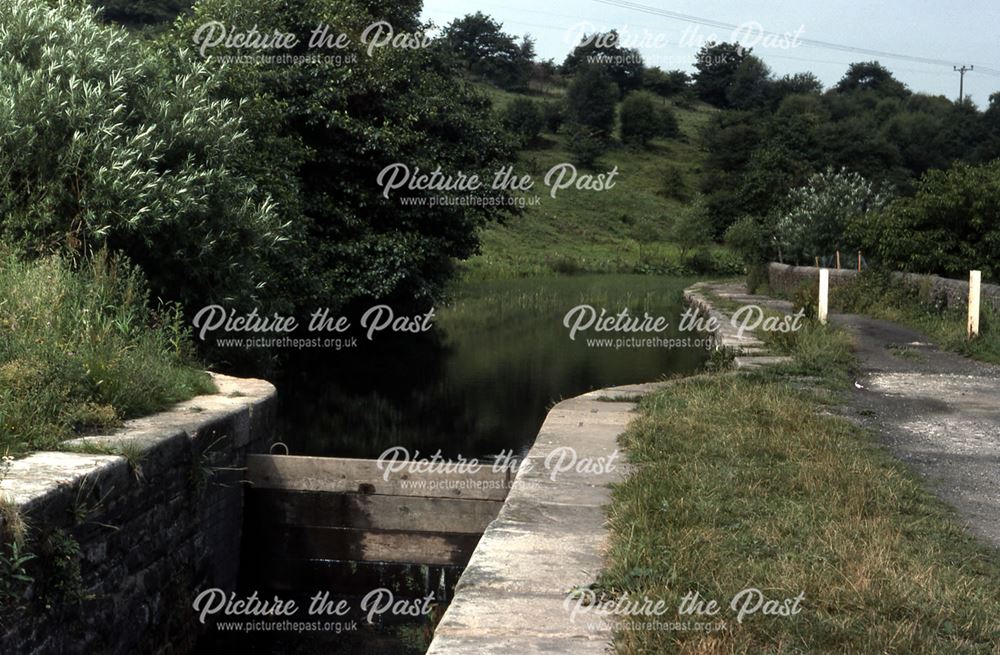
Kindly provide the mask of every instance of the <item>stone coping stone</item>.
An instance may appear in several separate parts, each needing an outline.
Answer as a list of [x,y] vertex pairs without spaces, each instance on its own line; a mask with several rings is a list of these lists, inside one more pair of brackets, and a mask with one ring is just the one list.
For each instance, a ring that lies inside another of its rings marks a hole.
[[700,282],[685,290],[684,297],[688,304],[695,307],[707,317],[714,317],[719,321],[720,329],[712,335],[717,348],[729,348],[735,350],[734,367],[741,370],[750,370],[792,362],[792,358],[787,356],[775,356],[768,352],[763,341],[757,337],[753,330],[749,329],[742,334],[732,325],[730,315],[715,307],[707,297],[710,293],[744,305],[753,304],[770,309],[781,311],[791,311],[791,303],[766,297],[746,293],[732,284]]
[[[573,589],[593,584],[603,567],[608,541],[605,507],[610,503],[610,485],[623,480],[627,465],[618,449],[618,439],[635,415],[635,401],[663,385],[656,383],[600,389],[557,403],[548,414],[527,457],[533,465],[521,467],[499,516],[488,526],[456,588],[454,597],[436,630],[427,655],[474,655],[498,653],[606,653],[611,641],[611,625],[594,616],[579,616],[572,622],[566,604]],[[546,457],[558,457],[563,447],[573,448],[578,459],[615,457],[613,466],[596,473],[566,471],[553,476],[545,464]]]
[[72,452],[74,448],[112,449],[130,443],[145,459],[167,460],[184,448],[186,440],[197,440],[201,433],[210,434],[212,426],[227,422],[238,427],[247,426],[234,431],[241,441],[233,447],[245,446],[253,438],[250,432],[255,425],[252,419],[254,408],[277,398],[274,386],[263,380],[237,378],[211,373],[213,380],[218,390],[217,394],[197,396],[160,413],[126,421],[123,426],[107,434],[81,437],[62,442],[68,450],[35,452],[13,461],[5,476],[0,481],[0,498],[17,506],[20,511],[34,513],[50,504],[59,505],[59,499],[85,479],[99,479],[105,485],[117,478],[124,480],[132,474],[127,459],[119,455]]

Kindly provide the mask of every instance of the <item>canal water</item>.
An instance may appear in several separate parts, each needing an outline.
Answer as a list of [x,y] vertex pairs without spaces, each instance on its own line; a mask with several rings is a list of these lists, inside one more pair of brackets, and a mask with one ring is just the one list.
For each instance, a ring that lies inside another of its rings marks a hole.
[[601,387],[651,381],[699,369],[708,353],[698,348],[588,346],[587,338],[620,338],[634,335],[581,333],[572,341],[563,319],[573,307],[585,304],[614,315],[626,308],[633,315],[645,312],[666,317],[672,326],[660,338],[678,337],[677,324],[683,308],[682,291],[693,280],[634,275],[550,276],[463,283],[454,288],[450,301],[435,310],[434,327],[426,334],[378,335],[370,342],[362,339],[357,348],[334,351],[305,351],[291,361],[277,380],[280,402],[279,439],[296,455],[376,458],[388,448],[402,447],[425,458],[439,452],[444,457],[485,458],[508,450],[521,455],[529,448],[549,408],[559,400]]
[[[582,304],[616,315],[626,308],[631,315],[659,315],[671,324],[658,338],[700,337],[696,334],[679,334],[677,327],[683,308],[682,292],[692,279],[626,275],[544,277],[463,283],[453,289],[450,300],[435,311],[434,328],[424,334],[408,334],[360,342],[358,348],[335,351],[305,351],[287,361],[276,381],[279,393],[279,438],[293,455],[376,458],[388,448],[405,447],[413,457],[485,458],[505,452],[521,456],[530,448],[549,408],[557,401],[597,388],[650,381],[698,370],[709,356],[704,348],[616,346],[615,339],[645,335],[580,333],[573,340],[564,322],[568,311]],[[355,606],[362,592],[383,587],[416,599],[433,590],[440,601],[431,617],[380,625],[365,624],[340,634],[333,632],[222,634],[213,630],[201,643],[198,653],[216,655],[220,652],[346,655],[417,655],[424,652],[461,571],[394,564],[337,562],[330,560],[323,565],[344,575],[313,581],[326,589],[332,579],[340,581],[330,591]],[[272,596],[276,590],[261,585],[259,572],[243,567],[240,592]],[[305,598],[316,589],[284,590],[277,595]],[[588,338],[612,339],[609,345],[588,344]]]

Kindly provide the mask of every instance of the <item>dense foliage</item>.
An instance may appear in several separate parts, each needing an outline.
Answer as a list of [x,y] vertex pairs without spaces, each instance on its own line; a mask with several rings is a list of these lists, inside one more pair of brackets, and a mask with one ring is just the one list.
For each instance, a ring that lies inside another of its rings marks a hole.
[[593,66],[599,66],[617,86],[620,96],[642,87],[644,68],[643,59],[637,50],[621,47],[618,33],[613,30],[606,33],[598,33],[584,36],[579,44],[567,56],[561,67],[562,72],[567,75],[573,75],[586,68]]
[[520,40],[502,31],[500,23],[479,11],[453,21],[443,29],[442,39],[445,45],[465,67],[468,71],[487,79],[501,88],[510,89],[525,89],[534,71],[533,61],[535,54],[533,41],[528,36]]
[[846,251],[849,246],[858,246],[848,236],[848,224],[864,225],[886,206],[891,198],[891,192],[877,187],[857,173],[829,169],[811,177],[806,185],[792,190],[787,196],[774,228],[778,260],[800,263],[809,263],[816,257],[826,258],[837,251]]
[[667,137],[677,136],[678,126],[676,118],[670,108],[647,92],[637,91],[629,94],[620,105],[620,130],[622,141],[626,143],[642,146],[646,145],[651,139],[662,136]]
[[852,170],[878,185],[891,185],[904,195],[913,193],[915,181],[927,170],[945,168],[958,159],[980,163],[1000,155],[1000,139],[996,139],[999,111],[978,112],[970,102],[955,103],[945,98],[912,93],[881,65],[875,62],[853,64],[838,85],[823,93],[815,77],[805,74],[777,79],[748,51],[726,44],[709,44],[700,55],[695,85],[702,97],[725,109],[716,115],[703,135],[708,154],[702,186],[707,198],[718,236],[741,215],[764,217],[775,210],[791,189],[805,185],[811,176],[828,168]]
[[[378,298],[406,302],[432,299],[452,273],[453,260],[467,257],[478,250],[477,228],[502,212],[503,207],[453,204],[401,204],[400,196],[436,197],[441,192],[400,190],[387,195],[377,180],[384,168],[401,163],[414,173],[427,174],[439,169],[442,175],[475,174],[486,180],[511,159],[510,140],[494,119],[489,101],[456,75],[449,51],[439,47],[370,47],[361,41],[364,30],[379,19],[391,24],[396,34],[418,32],[418,6],[396,5],[376,11],[368,3],[313,0],[204,0],[196,5],[193,16],[179,23],[172,36],[178,48],[189,46],[200,25],[217,20],[236,32],[257,29],[299,35],[301,43],[289,53],[310,58],[306,63],[294,64],[249,58],[220,66],[222,56],[247,54],[221,46],[207,50],[207,64],[225,79],[219,97],[241,101],[249,130],[260,144],[252,153],[257,178],[280,203],[284,220],[303,227],[309,239],[309,254],[303,261],[307,273],[297,301],[339,306],[355,300]],[[308,37],[317,25],[329,25],[331,32],[348,34],[350,44],[333,54],[308,46]]]
[[505,107],[503,113],[503,122],[505,127],[520,138],[522,143],[528,143],[538,136],[545,122],[542,110],[538,103],[527,98],[517,98]]
[[984,165],[957,164],[950,169],[930,171],[919,181],[915,196],[897,199],[888,209],[865,220],[855,221],[851,229],[855,239],[864,242],[879,260],[892,269],[934,273],[965,280],[970,269],[979,269],[987,279],[1000,280],[1000,159]]
[[274,292],[286,242],[292,232],[266,194],[233,165],[250,147],[245,125],[239,120],[238,103],[211,97],[219,79],[205,66],[184,54],[169,58],[118,28],[98,25],[92,12],[77,3],[61,2],[50,5],[30,0],[12,0],[0,21],[0,236],[33,256],[66,251],[81,255],[105,246],[126,253],[147,272],[154,294],[195,306],[211,299],[247,304]]
[[151,29],[158,29],[177,18],[181,13],[189,9],[195,0],[92,0],[92,5],[100,11],[101,18],[106,21],[116,23],[130,28]]
[[581,68],[570,83],[566,93],[567,115],[568,122],[586,128],[603,137],[610,136],[614,126],[616,106],[618,97],[618,89],[603,67],[596,65],[589,65]]

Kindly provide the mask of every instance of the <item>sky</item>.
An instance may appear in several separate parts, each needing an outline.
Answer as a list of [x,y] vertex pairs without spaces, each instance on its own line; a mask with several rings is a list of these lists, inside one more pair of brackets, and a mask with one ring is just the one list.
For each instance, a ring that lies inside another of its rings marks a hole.
[[[995,0],[884,0],[880,1],[762,0],[719,2],[688,0],[492,0],[486,1],[424,0],[423,18],[442,26],[458,17],[481,10],[503,23],[504,31],[518,36],[529,34],[535,39],[538,57],[562,62],[582,33],[618,29],[626,44],[636,46],[648,65],[693,71],[692,63],[700,45],[706,40],[734,41],[732,26],[744,26],[741,42],[750,47],[779,75],[811,71],[828,87],[838,82],[851,62],[877,59],[914,91],[957,98],[959,91],[959,73],[952,70],[953,65],[974,65],[977,69],[965,74],[965,93],[981,107],[987,105],[990,94],[1000,90],[1000,3]],[[819,47],[802,39],[945,62],[941,64]],[[716,23],[714,27],[610,4],[640,5]],[[767,43],[761,31],[789,37]]]

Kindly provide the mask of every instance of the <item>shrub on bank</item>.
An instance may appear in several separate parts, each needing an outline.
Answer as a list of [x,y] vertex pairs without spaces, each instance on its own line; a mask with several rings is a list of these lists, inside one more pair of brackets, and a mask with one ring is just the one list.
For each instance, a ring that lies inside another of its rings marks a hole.
[[75,266],[63,258],[52,257],[26,262],[9,253],[0,253],[0,453],[18,454],[51,447],[85,430],[110,427],[124,419],[152,413],[198,394],[215,390],[208,375],[195,367],[187,330],[177,306],[164,306],[155,312],[148,309],[149,291],[141,272],[123,259],[101,255]]
[[521,143],[526,144],[537,138],[544,124],[544,118],[538,103],[526,98],[517,98],[505,107],[502,118],[505,127],[511,132],[518,137]]
[[866,253],[874,254],[887,268],[922,273],[932,273],[960,279],[967,278],[969,269],[980,269],[986,280],[1000,280],[1000,223],[996,220],[1000,209],[1000,160],[979,166],[957,163],[947,170],[930,170],[921,177],[915,196],[898,199],[883,211],[874,214],[869,221],[852,221],[850,228],[855,240],[864,244]]
[[251,177],[236,170],[250,146],[237,104],[212,97],[219,78],[187,53],[154,47],[116,27],[100,25],[84,3],[12,0],[0,14],[0,202],[0,235],[32,256],[56,253],[90,253],[103,247],[124,252],[143,269],[155,293],[196,308],[210,300],[255,305],[290,267],[282,254],[291,241],[292,229]]

